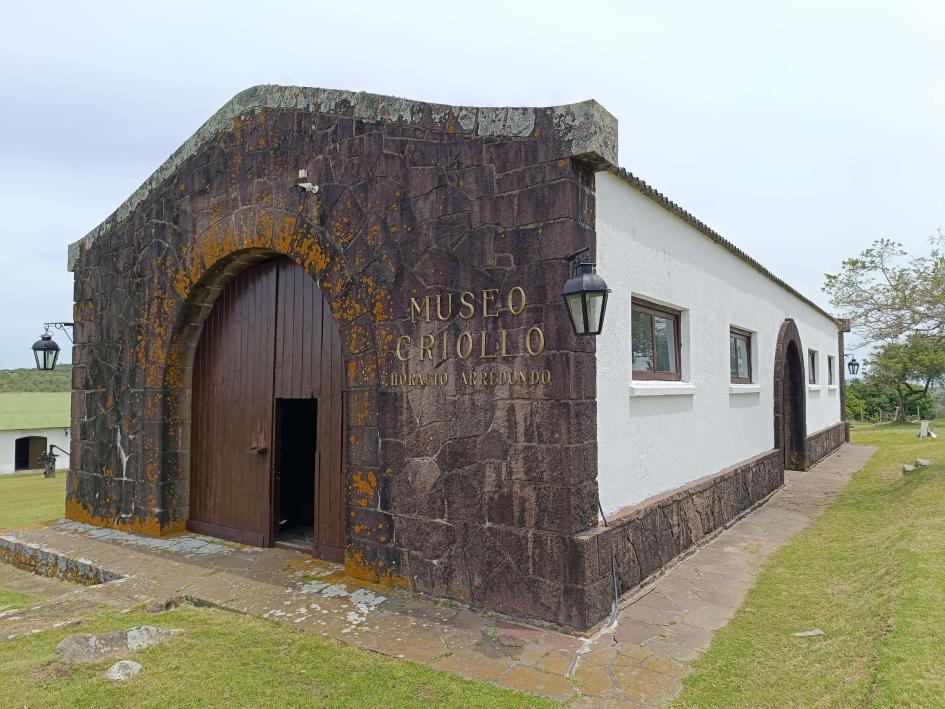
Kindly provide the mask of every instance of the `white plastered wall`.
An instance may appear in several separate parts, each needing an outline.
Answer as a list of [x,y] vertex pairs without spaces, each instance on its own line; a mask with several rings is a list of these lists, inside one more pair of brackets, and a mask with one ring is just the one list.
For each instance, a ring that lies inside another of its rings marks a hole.
[[[51,429],[16,430],[8,430],[0,431],[0,473],[14,472],[15,466],[15,441],[21,437],[38,436],[47,438],[47,451],[49,444],[54,444],[66,450],[70,450],[69,446],[68,429],[62,428],[53,428]],[[59,457],[56,467],[63,468],[68,467],[68,458],[59,451],[54,451]]]
[[[785,318],[793,318],[799,331],[807,377],[807,349],[818,350],[820,382],[807,390],[807,435],[840,421],[839,374],[835,374],[835,387],[827,386],[827,355],[833,355],[835,368],[840,366],[836,323],[611,173],[597,174],[597,257],[600,271],[611,289],[603,332],[597,339],[598,481],[602,506],[606,514],[728,467],[773,448],[773,370],[777,335]],[[632,381],[631,358],[630,305],[632,295],[681,309],[682,382]],[[730,382],[728,334],[732,325],[752,332],[753,387],[733,387]]]

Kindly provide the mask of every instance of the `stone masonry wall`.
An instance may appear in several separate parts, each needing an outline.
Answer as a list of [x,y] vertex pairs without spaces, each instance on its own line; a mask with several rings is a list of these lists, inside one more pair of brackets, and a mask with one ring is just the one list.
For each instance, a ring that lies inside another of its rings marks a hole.
[[[69,250],[75,279],[72,447],[67,494],[68,518],[155,535],[183,531],[188,515],[192,358],[203,322],[222,286],[239,271],[272,255],[287,254],[319,281],[339,326],[345,357],[345,453],[349,523],[345,560],[349,573],[503,612],[583,628],[601,617],[587,590],[603,583],[575,536],[597,526],[595,364],[593,339],[574,338],[559,294],[569,272],[564,256],[584,246],[594,249],[594,166],[616,161],[616,122],[594,102],[544,110],[457,108],[347,92],[260,86],[238,96],[213,117],[102,225]],[[447,337],[453,343],[465,328],[495,344],[504,329],[515,354],[496,362],[476,338],[474,356],[402,361],[396,354],[401,338]],[[462,294],[497,292],[495,316],[411,319],[411,299]],[[534,357],[521,350],[534,325],[543,328],[544,348]],[[321,190],[310,196],[294,187],[300,167]],[[547,381],[507,380],[517,370],[547,372]],[[504,297],[518,286],[528,297],[513,308]],[[700,512],[724,516],[729,504],[718,500]],[[405,386],[393,375],[419,375]]]
[[845,443],[848,439],[848,425],[844,420],[809,435],[806,442],[806,461],[805,470],[811,467]]
[[611,608],[612,598],[611,549],[615,557],[621,595],[637,587],[675,558],[777,490],[784,482],[783,453],[775,449],[620,511],[599,525],[576,535],[574,557],[579,560],[587,579],[585,595],[591,617],[603,618]]

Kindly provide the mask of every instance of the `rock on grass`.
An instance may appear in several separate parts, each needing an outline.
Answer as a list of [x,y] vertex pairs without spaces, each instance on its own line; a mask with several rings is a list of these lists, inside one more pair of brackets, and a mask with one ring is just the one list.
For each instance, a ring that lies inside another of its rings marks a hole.
[[122,660],[111,666],[106,672],[106,677],[111,680],[121,682],[128,680],[133,676],[141,672],[142,666],[136,662],[128,660]]
[[72,635],[62,640],[57,647],[57,653],[68,663],[86,662],[94,662],[108,656],[140,650],[157,644],[181,632],[175,629],[166,630],[148,626],[136,626],[124,631],[97,634],[83,633]]

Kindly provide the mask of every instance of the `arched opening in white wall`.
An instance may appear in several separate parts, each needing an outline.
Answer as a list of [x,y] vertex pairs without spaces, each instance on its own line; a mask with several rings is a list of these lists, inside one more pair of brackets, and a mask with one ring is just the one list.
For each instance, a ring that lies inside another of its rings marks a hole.
[[774,371],[774,427],[775,447],[782,450],[785,469],[802,470],[806,468],[806,439],[807,435],[805,376],[802,356],[803,350],[797,328],[792,319],[786,319],[780,329],[776,347]]
[[14,470],[24,470],[39,469],[43,467],[41,456],[46,452],[47,446],[47,438],[40,436],[27,436],[15,439],[14,450]]

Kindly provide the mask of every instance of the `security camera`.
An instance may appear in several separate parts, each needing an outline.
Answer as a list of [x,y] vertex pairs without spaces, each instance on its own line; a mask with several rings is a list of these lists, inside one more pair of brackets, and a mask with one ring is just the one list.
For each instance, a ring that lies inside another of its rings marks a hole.
[[298,175],[298,180],[296,185],[299,190],[303,192],[315,194],[319,191],[319,187],[311,183],[308,178],[306,169],[300,169]]

